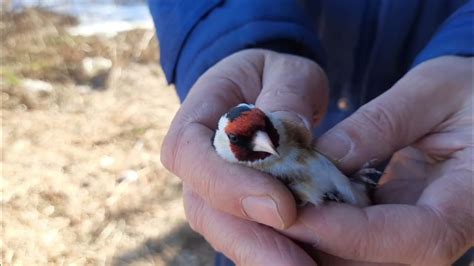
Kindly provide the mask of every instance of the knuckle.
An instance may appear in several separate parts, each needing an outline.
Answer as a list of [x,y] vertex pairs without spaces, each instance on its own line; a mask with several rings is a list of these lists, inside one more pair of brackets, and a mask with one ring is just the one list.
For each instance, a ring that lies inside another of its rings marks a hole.
[[442,261],[444,266],[446,261],[445,256],[445,250],[443,240],[444,242],[443,234],[445,233],[440,232],[438,224],[436,220],[432,220],[430,224],[426,224],[425,227],[428,231],[426,233],[427,245],[423,245],[419,247],[414,258],[414,262],[417,264],[422,265],[430,264],[430,262],[435,261],[440,264]]
[[314,97],[309,96],[302,92],[301,88],[296,84],[277,84],[279,85],[272,86],[271,89],[263,90],[260,94],[257,101],[257,105],[261,106],[265,106],[265,111],[275,112],[276,111],[285,111],[297,113],[305,116],[306,117],[311,117],[314,112],[314,109],[318,107],[313,104]]
[[468,241],[463,231],[456,229],[459,227],[453,226],[447,221],[444,215],[439,211],[434,209],[430,209],[430,214],[432,218],[432,224],[426,227],[430,228],[430,230],[427,237],[429,245],[426,245],[422,250],[418,259],[417,264],[429,265],[433,265],[433,263],[441,265],[448,265],[454,262],[462,253],[468,245]]
[[180,113],[178,113],[173,120],[169,130],[166,135],[162,143],[161,151],[160,156],[160,160],[163,166],[175,174],[177,170],[176,167],[176,163],[178,159],[178,153],[180,146],[181,141],[182,143],[182,136],[186,126],[181,125],[179,121]]
[[375,128],[379,129],[381,132],[385,131],[394,132],[396,124],[392,115],[388,113],[386,109],[379,104],[374,104],[370,105],[367,105],[360,109],[360,113],[362,120],[368,123]]
[[399,125],[400,120],[395,113],[391,112],[384,107],[380,104],[367,104],[361,108],[358,112],[354,122],[360,127],[361,125],[374,130],[373,134],[374,133],[378,135],[381,139],[385,139],[389,143],[399,143],[398,138],[403,132],[400,131]]
[[184,204],[185,214],[189,224],[192,230],[201,234],[204,232],[204,220],[203,222],[204,217],[203,212],[204,207],[202,202],[200,203],[192,199],[185,195],[184,198]]
[[247,248],[235,238],[229,238],[229,239],[225,248],[226,252],[237,264],[238,265],[251,265],[253,264],[251,260],[253,256],[249,256]]
[[446,262],[447,263],[452,263],[466,248],[472,244],[469,238],[472,233],[472,224],[473,218],[469,211],[466,213],[459,210],[455,211],[452,207],[446,206],[439,208],[433,212],[436,217],[438,228],[438,234],[439,236],[433,249],[433,253],[437,254],[438,259]]
[[259,255],[260,255],[259,251],[265,250],[266,247],[264,242],[268,240],[262,238],[261,232],[256,231],[256,228],[252,227],[247,233],[247,239],[253,239],[254,244],[252,249],[245,245],[237,241],[233,241],[229,243],[230,250],[232,250],[238,264],[243,265],[257,265],[256,261],[259,260]]
[[[167,135],[173,135],[163,143],[161,160],[164,166],[179,177],[191,187],[212,206],[217,204],[215,199],[219,198],[219,180],[213,173],[212,168],[213,166],[206,163],[198,163],[194,162],[190,165],[191,155],[189,155],[189,144],[195,136],[192,134],[193,130],[191,128],[194,123],[190,123],[173,132],[171,130]],[[212,155],[208,153],[215,152],[212,150],[207,150],[202,155],[202,157],[208,157]]]
[[242,265],[256,265],[269,264],[268,258],[271,257],[273,261],[277,261],[282,265],[295,265],[294,259],[302,256],[296,245],[292,245],[283,238],[276,234],[263,233],[260,225],[255,225],[250,228],[246,235],[254,241],[251,249],[247,246],[241,246],[235,250],[240,254],[235,254]]
[[373,241],[370,241],[370,239],[374,239],[373,234],[370,233],[370,231],[365,232],[370,236],[371,234],[373,238],[369,237],[363,237],[360,233],[355,236],[354,239],[354,243],[357,243],[351,247],[353,247],[351,251],[353,256],[359,258],[368,258],[371,252],[375,252],[374,251],[369,249],[369,247],[373,246]]
[[[351,245],[348,245],[348,253],[355,258],[359,259],[364,260],[369,258],[371,254],[379,252],[376,250],[370,248],[374,247],[378,237],[379,237],[376,233],[377,229],[375,230],[371,230],[367,227],[363,227],[358,231],[354,231],[354,233],[348,238],[353,240],[352,241]],[[380,216],[381,220],[380,222],[382,228],[386,222],[382,221],[385,219],[385,216]],[[368,225],[370,223],[367,216],[365,216]]]
[[276,256],[279,256],[278,261],[280,261],[285,265],[297,265],[297,264],[294,260],[301,257],[301,255],[299,251],[297,246],[293,245],[288,245],[288,243],[286,243],[281,239],[273,236],[271,240],[273,243],[274,248],[275,246]]
[[220,198],[218,194],[217,196],[219,190],[218,185],[218,180],[215,176],[211,175],[207,175],[206,174],[207,178],[201,179],[199,183],[200,188],[201,192],[200,194],[207,200],[210,202],[211,206],[215,206],[220,202],[215,200],[219,198]]
[[329,94],[329,82],[326,74],[322,68],[317,64],[310,60],[309,60],[312,64],[308,64],[309,70],[310,68],[309,74],[312,79],[310,79],[313,90],[313,92],[318,93],[315,95],[321,95],[321,93]]
[[190,138],[187,133],[192,123],[183,123],[183,118],[181,115],[180,119],[175,118],[171,127],[163,141],[161,150],[160,159],[163,166],[176,175],[181,178],[186,175],[187,167],[182,167],[183,154],[184,154],[186,148],[189,147]]
[[431,244],[426,246],[421,254],[420,258],[420,264],[431,264],[434,262],[439,263],[443,265],[449,265],[455,258],[456,251],[458,250],[457,244],[453,243],[451,239],[449,239],[447,233],[436,232],[429,238],[432,239]]
[[174,161],[175,159],[173,155],[174,154],[175,146],[175,142],[174,138],[171,134],[171,132],[168,132],[167,136],[164,138],[161,149],[160,158],[161,164],[166,168],[171,171],[173,171],[174,165]]
[[443,264],[447,265],[454,262],[455,261],[457,257],[461,255],[460,252],[465,249],[462,249],[460,244],[463,240],[459,238],[453,238],[453,236],[449,236],[445,239],[441,239],[436,245],[436,249],[434,249],[437,256],[437,261],[439,261],[443,262]]

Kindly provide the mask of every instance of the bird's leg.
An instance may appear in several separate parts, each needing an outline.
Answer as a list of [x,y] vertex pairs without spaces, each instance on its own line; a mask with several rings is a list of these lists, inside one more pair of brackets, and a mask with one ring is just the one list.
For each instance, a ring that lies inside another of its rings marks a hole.
[[371,174],[375,174],[379,175],[379,176],[383,174],[382,172],[373,167],[377,160],[378,159],[372,159],[364,164],[361,169],[351,176],[351,179],[355,181],[360,181],[366,184],[370,185],[374,187],[378,184],[372,180],[369,176]]

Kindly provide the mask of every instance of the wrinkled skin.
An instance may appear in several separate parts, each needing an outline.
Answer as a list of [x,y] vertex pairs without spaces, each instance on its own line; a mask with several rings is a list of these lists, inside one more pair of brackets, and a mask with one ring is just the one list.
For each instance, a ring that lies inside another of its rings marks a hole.
[[209,140],[220,116],[234,106],[242,102],[254,103],[266,112],[275,112],[301,123],[310,123],[315,127],[324,115],[327,103],[328,87],[324,72],[316,63],[303,58],[261,50],[246,50],[228,57],[214,66],[197,81],[174,120],[162,147],[162,161],[167,168],[182,179],[186,214],[192,228],[204,236],[214,248],[224,253],[239,265],[315,265],[317,261],[325,265],[364,265],[394,263],[425,265],[444,265],[452,262],[474,244],[473,175],[473,58],[441,57],[426,62],[411,70],[388,91],[362,107],[358,111],[325,134],[317,142],[317,148],[325,154],[338,160],[340,169],[349,174],[357,170],[366,162],[373,158],[386,159],[393,155],[376,195],[376,205],[362,209],[343,204],[331,203],[319,207],[307,206],[298,215],[291,193],[280,183],[268,175],[240,165],[228,163],[218,157]]

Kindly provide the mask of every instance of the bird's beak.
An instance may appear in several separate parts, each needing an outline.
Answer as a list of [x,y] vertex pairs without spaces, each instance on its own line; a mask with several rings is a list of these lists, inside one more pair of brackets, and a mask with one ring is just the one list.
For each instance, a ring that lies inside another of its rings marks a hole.
[[279,154],[276,150],[270,138],[266,132],[261,131],[257,131],[257,132],[253,140],[253,151],[267,152],[276,156],[279,156]]

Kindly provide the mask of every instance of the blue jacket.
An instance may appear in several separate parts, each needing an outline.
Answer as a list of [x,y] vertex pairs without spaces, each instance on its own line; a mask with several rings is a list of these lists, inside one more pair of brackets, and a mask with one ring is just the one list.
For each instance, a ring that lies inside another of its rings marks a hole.
[[[235,52],[246,48],[257,47],[305,56],[314,60],[324,67],[330,81],[331,97],[328,115],[320,130],[324,131],[347,116],[363,104],[388,89],[413,66],[429,59],[444,55],[472,56],[474,52],[474,1],[448,0],[301,0],[148,0],[160,42],[161,62],[168,82],[175,83],[180,99],[184,99],[192,85],[203,72],[223,58]],[[339,110],[336,103],[341,97],[349,100],[349,109]]]

